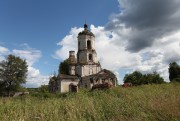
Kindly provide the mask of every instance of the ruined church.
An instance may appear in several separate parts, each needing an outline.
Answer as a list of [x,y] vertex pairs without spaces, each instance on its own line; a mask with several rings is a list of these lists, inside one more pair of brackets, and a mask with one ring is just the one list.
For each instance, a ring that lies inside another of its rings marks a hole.
[[69,51],[68,65],[69,69],[69,74],[67,75],[63,74],[59,74],[56,80],[50,80],[49,83],[49,91],[52,92],[62,92],[60,93],[69,92],[77,92],[79,88],[83,88],[92,89],[94,85],[95,86],[99,84],[103,84],[106,83],[116,86],[117,82],[117,79],[115,75],[110,71],[106,69],[102,69],[101,66],[101,65],[97,58],[97,55],[95,47],[95,36],[92,32],[88,30],[88,27],[85,23],[84,28],[84,30],[78,34],[78,49],[77,56],[75,56],[75,51]]

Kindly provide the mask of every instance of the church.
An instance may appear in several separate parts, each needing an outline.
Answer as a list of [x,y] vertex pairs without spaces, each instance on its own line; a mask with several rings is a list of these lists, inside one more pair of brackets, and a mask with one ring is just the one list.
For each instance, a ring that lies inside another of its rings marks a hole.
[[84,30],[78,34],[77,39],[78,37],[78,49],[77,56],[75,56],[75,51],[69,51],[68,65],[69,69],[69,73],[68,75],[62,74],[58,74],[58,75],[57,79],[49,81],[49,91],[52,92],[62,92],[60,93],[69,92],[77,92],[79,88],[83,88],[92,89],[92,87],[97,85],[106,83],[116,86],[117,82],[117,79],[115,75],[110,71],[106,69],[102,69],[101,66],[101,65],[97,58],[97,55],[95,47],[95,36],[92,32],[88,30],[88,27],[85,23],[84,28]]

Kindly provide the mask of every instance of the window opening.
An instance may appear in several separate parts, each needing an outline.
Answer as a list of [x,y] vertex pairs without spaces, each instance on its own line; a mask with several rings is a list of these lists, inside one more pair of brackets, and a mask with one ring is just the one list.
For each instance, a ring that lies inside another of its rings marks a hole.
[[87,42],[87,48],[90,49],[91,49],[91,41],[89,39]]
[[89,54],[89,60],[92,61],[92,54]]

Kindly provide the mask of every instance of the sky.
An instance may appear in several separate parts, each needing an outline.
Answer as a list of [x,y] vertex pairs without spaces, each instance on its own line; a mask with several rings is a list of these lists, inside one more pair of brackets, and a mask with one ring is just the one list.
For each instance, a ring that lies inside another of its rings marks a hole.
[[13,54],[26,60],[28,64],[28,75],[26,84],[23,86],[30,87],[37,87],[44,84],[48,84],[49,79],[52,74],[57,73],[59,64],[61,62],[67,58],[70,50],[74,50],[77,52],[77,34],[82,31],[84,23],[88,24],[89,29],[95,34],[97,55],[102,67],[110,70],[114,72],[118,78],[119,85],[123,83],[124,75],[131,73],[136,70],[145,74],[148,73],[152,73],[155,71],[163,77],[165,81],[169,82],[168,76],[168,64],[174,61],[180,63],[180,1],[178,0],[97,0],[78,0],[74,1],[66,0],[0,0],[0,61],[4,60],[8,54]]

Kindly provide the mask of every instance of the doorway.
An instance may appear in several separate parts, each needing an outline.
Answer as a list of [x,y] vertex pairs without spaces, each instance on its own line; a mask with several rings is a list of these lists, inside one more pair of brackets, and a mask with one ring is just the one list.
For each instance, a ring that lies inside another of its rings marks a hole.
[[77,85],[76,85],[72,83],[69,85],[69,91],[72,92],[77,92],[78,90],[78,89]]

